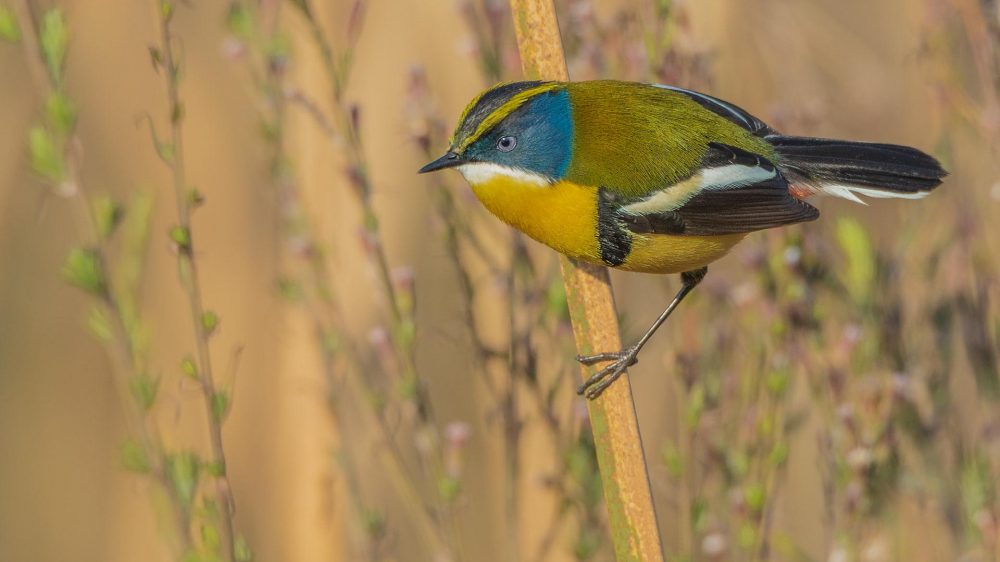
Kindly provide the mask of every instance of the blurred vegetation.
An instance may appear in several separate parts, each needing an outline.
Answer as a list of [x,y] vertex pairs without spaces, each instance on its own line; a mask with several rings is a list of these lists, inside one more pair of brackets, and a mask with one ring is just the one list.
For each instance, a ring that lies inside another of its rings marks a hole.
[[[573,392],[577,369],[557,265],[549,251],[498,224],[452,175],[415,176],[417,166],[442,151],[461,106],[482,87],[519,76],[507,2],[482,0],[442,3],[282,0],[148,3],[116,13],[75,2],[0,1],[0,61],[9,80],[0,87],[0,234],[0,559],[21,560],[607,560],[612,556],[586,410]],[[1000,560],[1000,233],[997,229],[1000,116],[1000,8],[976,0],[810,1],[791,6],[777,1],[556,0],[573,79],[607,77],[678,84],[729,98],[786,132],[908,143],[933,151],[953,173],[942,188],[923,201],[876,201],[868,208],[824,200],[820,222],[752,236],[719,264],[657,337],[647,359],[632,374],[665,546],[675,559],[765,561]],[[677,279],[615,275],[627,339],[662,307]]]

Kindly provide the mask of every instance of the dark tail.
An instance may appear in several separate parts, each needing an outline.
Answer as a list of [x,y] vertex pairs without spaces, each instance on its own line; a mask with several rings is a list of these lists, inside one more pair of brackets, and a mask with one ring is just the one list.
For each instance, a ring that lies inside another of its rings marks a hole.
[[897,145],[778,135],[771,135],[764,138],[773,145],[780,157],[776,164],[793,186],[808,191],[826,193],[863,203],[856,194],[879,198],[920,198],[939,185],[947,173],[936,159],[914,148]]

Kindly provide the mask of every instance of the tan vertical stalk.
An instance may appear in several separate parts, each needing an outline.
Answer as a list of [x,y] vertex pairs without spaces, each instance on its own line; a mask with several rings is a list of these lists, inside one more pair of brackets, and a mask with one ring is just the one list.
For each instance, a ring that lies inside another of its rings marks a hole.
[[[630,561],[656,562],[664,560],[630,385],[628,377],[622,377],[597,399],[588,402],[616,557],[619,562]],[[606,268],[577,263],[562,257],[561,267],[578,350],[582,355],[621,348],[616,311]],[[552,0],[510,0],[524,74],[531,79],[569,80]],[[592,368],[582,367],[582,373],[585,379]]]

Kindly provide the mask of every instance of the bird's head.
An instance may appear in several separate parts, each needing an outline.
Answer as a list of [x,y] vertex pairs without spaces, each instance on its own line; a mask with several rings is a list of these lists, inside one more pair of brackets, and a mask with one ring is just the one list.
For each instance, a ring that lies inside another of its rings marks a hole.
[[446,154],[421,168],[419,174],[447,168],[458,168],[470,182],[484,173],[527,176],[551,182],[563,177],[572,156],[573,124],[568,93],[563,83],[534,81],[502,84],[487,90],[471,101],[463,113]]

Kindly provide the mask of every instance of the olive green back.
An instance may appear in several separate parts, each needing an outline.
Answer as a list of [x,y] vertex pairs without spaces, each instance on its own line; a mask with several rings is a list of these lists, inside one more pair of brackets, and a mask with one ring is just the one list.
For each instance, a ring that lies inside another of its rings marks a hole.
[[674,184],[694,174],[710,141],[734,146],[763,156],[774,162],[776,154],[767,142],[728,120],[706,109],[683,94],[650,85],[615,81],[593,81],[567,84],[574,120],[574,143],[572,157],[565,179],[582,185],[601,186],[628,197],[638,197]]

